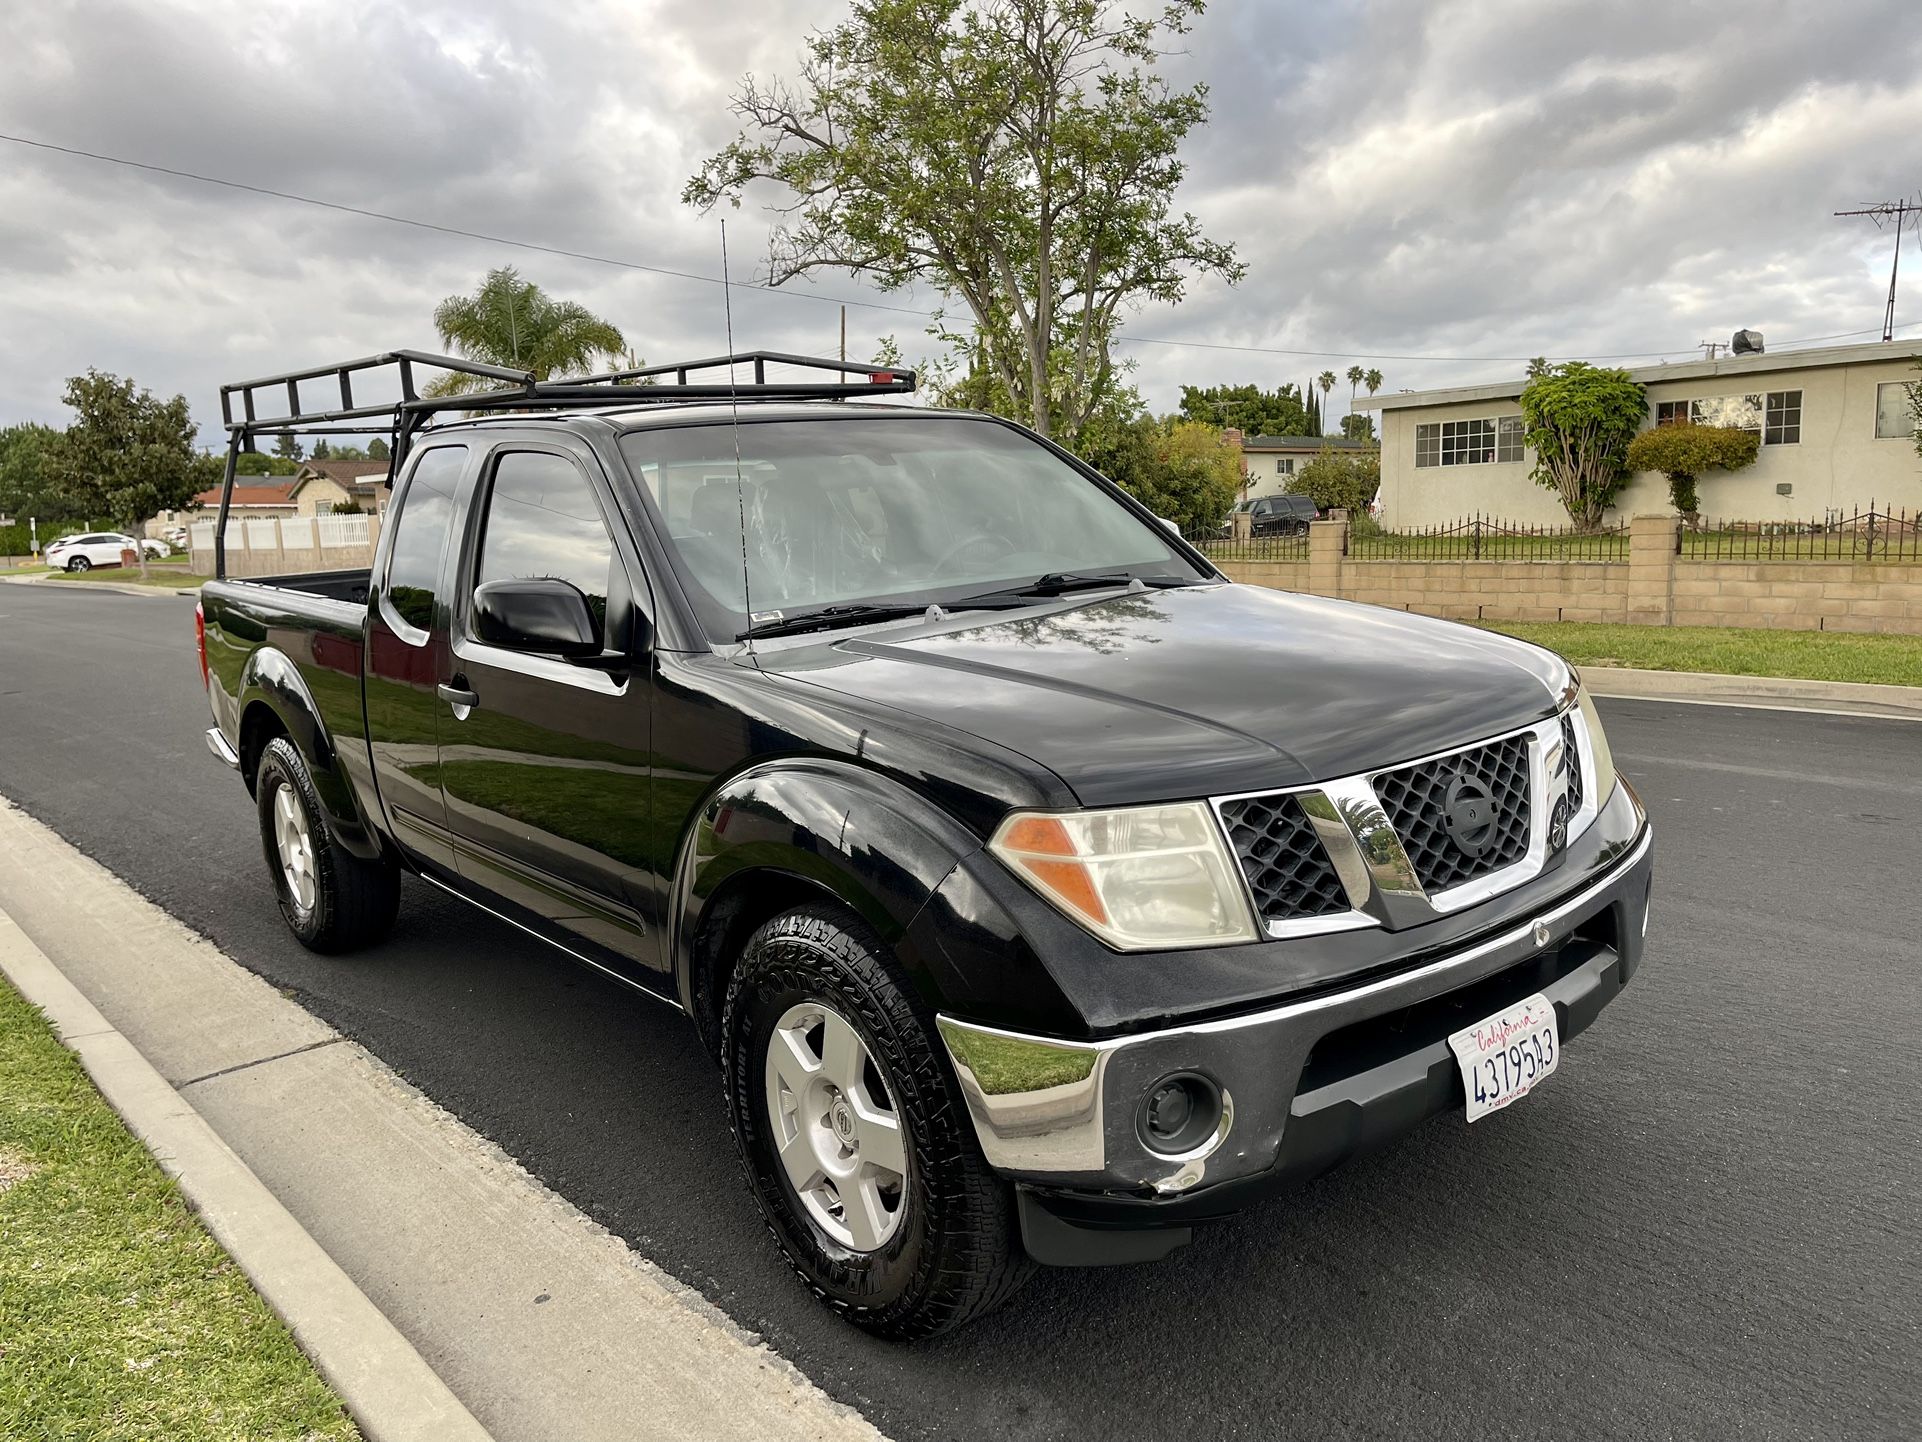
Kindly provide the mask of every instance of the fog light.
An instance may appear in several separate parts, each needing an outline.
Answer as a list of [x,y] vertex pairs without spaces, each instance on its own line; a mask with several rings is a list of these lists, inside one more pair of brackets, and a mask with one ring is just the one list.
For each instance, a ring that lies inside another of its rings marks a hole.
[[1222,1118],[1222,1099],[1217,1085],[1196,1073],[1177,1073],[1163,1078],[1148,1089],[1138,1115],[1138,1132],[1145,1146],[1161,1155],[1176,1156],[1191,1152],[1207,1143],[1215,1134]]

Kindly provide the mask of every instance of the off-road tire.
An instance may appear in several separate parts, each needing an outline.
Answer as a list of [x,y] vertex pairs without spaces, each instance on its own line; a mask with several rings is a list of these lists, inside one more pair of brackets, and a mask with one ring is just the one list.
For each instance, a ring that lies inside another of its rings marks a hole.
[[[1013,1188],[988,1169],[956,1082],[942,1058],[932,1015],[903,979],[883,943],[858,917],[832,904],[812,904],[777,916],[756,930],[734,963],[722,1019],[722,1056],[731,1123],[753,1193],[774,1238],[802,1280],[826,1305],[877,1336],[906,1340],[948,1331],[998,1307],[1016,1292],[1035,1269],[1020,1241]],[[902,1222],[891,1238],[874,1252],[852,1251],[831,1238],[804,1209],[773,1149],[764,1072],[773,1026],[791,1006],[806,1002],[824,1004],[851,1022],[885,1076],[896,1114],[907,1134],[908,1169]]]
[[[369,862],[346,851],[333,836],[304,761],[297,747],[287,737],[277,737],[265,747],[257,770],[255,788],[264,854],[282,916],[298,941],[313,951],[332,954],[358,949],[382,939],[391,929],[398,911],[400,892],[399,866],[390,856]],[[315,875],[315,895],[312,907],[301,906],[284,874],[275,834],[274,809],[277,793],[288,789],[303,812],[311,834]]]

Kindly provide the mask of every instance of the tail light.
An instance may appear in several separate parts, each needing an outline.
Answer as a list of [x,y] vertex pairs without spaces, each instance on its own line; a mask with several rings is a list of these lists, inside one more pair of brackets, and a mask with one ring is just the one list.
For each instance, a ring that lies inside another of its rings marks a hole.
[[207,657],[205,616],[202,604],[197,600],[194,615],[195,633],[199,665],[202,676],[203,690],[207,689],[209,684],[209,669]]

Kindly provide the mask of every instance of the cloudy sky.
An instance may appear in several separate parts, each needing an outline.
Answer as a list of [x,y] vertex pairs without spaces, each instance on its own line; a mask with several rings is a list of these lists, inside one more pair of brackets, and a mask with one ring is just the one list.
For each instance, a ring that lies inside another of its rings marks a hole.
[[[1357,361],[1383,370],[1389,390],[1509,376],[1528,355],[1686,359],[1741,325],[1764,330],[1770,346],[1879,336],[1891,236],[1829,212],[1922,188],[1922,8],[1912,0],[1658,0],[1215,1],[1169,70],[1212,87],[1213,122],[1189,141],[1183,201],[1250,266],[1240,287],[1200,282],[1181,306],[1147,308],[1127,322],[1142,391],[1164,409],[1182,383],[1295,380]],[[733,133],[726,100],[741,72],[788,73],[805,30],[844,14],[846,0],[619,0],[509,5],[480,0],[41,0],[11,8],[0,63],[0,133],[635,264],[710,276],[719,272],[717,224],[679,205],[683,180]],[[615,320],[649,360],[721,350],[721,292],[707,282],[499,246],[0,141],[0,420],[62,420],[61,379],[92,364],[189,397],[204,423],[215,420],[219,382],[401,346],[433,348],[432,305],[503,263]],[[841,296],[928,309],[931,294],[880,297],[851,278],[823,276],[807,294],[736,292],[736,345],[835,353]],[[915,316],[850,307],[851,355],[894,333],[911,359],[929,351]],[[736,277],[753,270],[769,221],[752,203],[728,223]],[[1922,288],[1909,289],[1897,317],[1922,322]]]

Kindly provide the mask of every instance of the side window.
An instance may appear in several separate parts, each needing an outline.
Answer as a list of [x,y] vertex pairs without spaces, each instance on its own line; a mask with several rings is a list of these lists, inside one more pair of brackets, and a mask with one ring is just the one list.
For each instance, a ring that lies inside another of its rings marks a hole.
[[412,471],[393,524],[384,600],[391,612],[390,617],[423,634],[432,628],[435,593],[447,536],[451,527],[455,490],[466,460],[465,446],[440,446],[422,452]]
[[610,595],[625,605],[624,574],[618,568],[612,541],[589,481],[569,459],[555,453],[508,452],[498,459],[488,497],[474,585],[505,579],[551,578],[568,582],[581,590],[606,636]]

